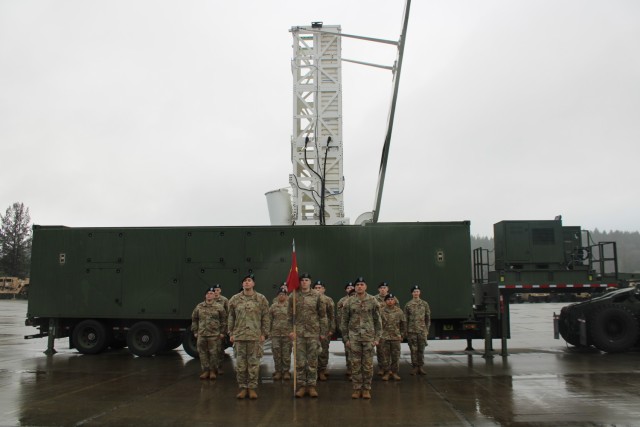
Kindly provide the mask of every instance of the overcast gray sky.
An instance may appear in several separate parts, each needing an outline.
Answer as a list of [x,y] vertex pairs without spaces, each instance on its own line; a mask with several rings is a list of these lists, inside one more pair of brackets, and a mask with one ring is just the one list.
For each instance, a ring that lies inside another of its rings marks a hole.
[[[84,226],[262,225],[270,223],[264,192],[288,186],[292,116],[291,27],[316,21],[342,25],[342,32],[398,40],[405,0],[277,1],[49,1],[1,0],[0,5],[0,141],[2,152],[0,210],[19,200],[30,208],[33,223]],[[637,179],[640,149],[640,3],[636,0],[413,0],[396,119],[381,210],[380,221],[471,221],[473,234],[491,235],[493,223],[506,219],[550,219],[562,213],[565,224],[601,229],[640,230],[640,202]],[[343,69],[345,210],[351,220],[372,209],[392,84],[389,71],[345,63]],[[391,65],[395,57],[394,47],[343,39],[343,57]]]

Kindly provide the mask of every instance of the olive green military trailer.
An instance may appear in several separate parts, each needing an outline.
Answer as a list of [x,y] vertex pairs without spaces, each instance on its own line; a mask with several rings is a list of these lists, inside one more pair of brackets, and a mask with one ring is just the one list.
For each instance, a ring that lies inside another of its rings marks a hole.
[[[192,310],[203,299],[206,288],[219,283],[228,298],[239,291],[241,277],[252,272],[256,279],[256,290],[271,298],[288,275],[294,239],[299,269],[326,283],[328,295],[336,299],[343,296],[345,283],[363,275],[368,283],[370,293],[375,293],[379,282],[386,280],[403,305],[410,297],[410,285],[419,284],[432,309],[431,339],[482,338],[473,305],[469,222],[417,222],[335,226],[178,227],[116,228],[72,228],[60,226],[34,226],[30,292],[27,323],[40,329],[33,337],[49,336],[48,351],[53,351],[54,338],[70,337],[70,346],[85,354],[98,353],[109,347],[127,347],[135,355],[146,356],[183,344],[188,354],[196,354],[189,329]],[[492,337],[500,337],[500,325],[493,318]]]

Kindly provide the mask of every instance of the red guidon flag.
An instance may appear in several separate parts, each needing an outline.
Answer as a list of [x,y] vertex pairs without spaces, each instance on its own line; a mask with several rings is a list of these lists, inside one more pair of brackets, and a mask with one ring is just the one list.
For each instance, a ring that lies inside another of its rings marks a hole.
[[286,282],[287,287],[287,291],[290,293],[295,290],[299,289],[299,280],[297,263],[295,247],[295,240],[293,240],[292,247],[293,247],[292,254],[292,261],[291,266]]

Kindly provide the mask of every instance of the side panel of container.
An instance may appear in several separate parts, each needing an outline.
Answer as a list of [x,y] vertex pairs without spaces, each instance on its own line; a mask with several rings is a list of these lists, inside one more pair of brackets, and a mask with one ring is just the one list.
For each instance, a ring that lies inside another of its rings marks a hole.
[[158,319],[188,319],[195,304],[201,300],[207,287],[219,282],[228,298],[239,290],[241,277],[248,272],[256,274],[257,290],[271,299],[287,275],[291,260],[291,242],[295,239],[299,269],[326,283],[328,294],[337,300],[343,296],[344,284],[360,275],[366,277],[369,293],[376,294],[378,282],[387,281],[402,304],[410,299],[410,285],[419,284],[423,290],[423,297],[430,302],[433,318],[464,319],[472,314],[469,222],[407,223],[360,226],[250,227],[92,228],[36,227],[34,231],[31,290],[28,314],[35,317]]

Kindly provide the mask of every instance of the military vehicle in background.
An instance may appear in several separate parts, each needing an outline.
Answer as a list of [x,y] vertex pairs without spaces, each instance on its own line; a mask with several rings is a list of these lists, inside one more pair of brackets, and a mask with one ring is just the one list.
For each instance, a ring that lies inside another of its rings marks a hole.
[[604,352],[621,352],[630,350],[639,345],[640,333],[640,282],[636,282],[633,286],[622,289],[613,290],[590,300],[569,305],[562,308],[559,316],[554,316],[554,321],[558,332],[569,344],[580,347],[587,347],[592,346]]
[[29,278],[23,279],[16,277],[0,277],[0,299],[26,299],[28,295],[29,282]]
[[477,249],[474,253],[476,283],[487,283],[490,289],[498,288],[507,314],[509,302],[515,294],[548,295],[549,300],[560,300],[562,295],[576,295],[587,300],[564,307],[555,319],[556,330],[570,344],[576,346],[593,346],[605,352],[626,351],[638,345],[639,335],[638,319],[640,314],[639,291],[635,284],[638,280],[638,275],[618,272],[617,249],[615,242],[583,243],[591,241],[589,233],[577,227],[563,227],[559,219],[552,221],[505,221],[494,226],[495,244],[495,267],[485,276],[488,266],[481,261],[487,258],[485,249]]

